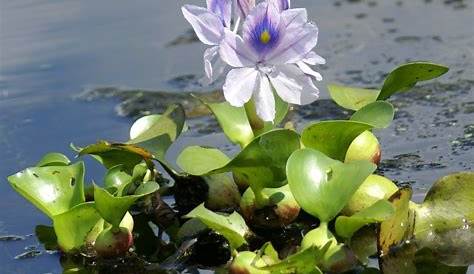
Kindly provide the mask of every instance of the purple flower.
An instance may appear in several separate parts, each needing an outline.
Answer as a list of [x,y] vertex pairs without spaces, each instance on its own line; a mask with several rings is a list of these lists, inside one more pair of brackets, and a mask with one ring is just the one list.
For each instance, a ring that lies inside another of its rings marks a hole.
[[224,37],[224,30],[230,27],[232,8],[232,0],[207,0],[207,9],[205,8],[193,5],[186,5],[182,7],[182,11],[185,18],[191,25],[200,41],[205,44],[212,46],[206,50],[203,56],[206,75],[211,82],[223,72],[225,68],[225,65],[218,55],[220,43]]
[[316,25],[307,21],[306,9],[293,9],[281,10],[277,5],[267,2],[262,2],[254,8],[246,18],[242,28],[242,36],[225,29],[225,34],[220,47],[221,58],[229,65],[235,68],[228,73],[223,89],[226,100],[233,106],[240,107],[251,99],[255,101],[257,113],[263,121],[273,121],[275,116],[275,101],[272,86],[278,96],[288,103],[301,105],[310,103],[318,98],[319,92],[314,84],[310,75],[314,76],[317,80],[321,80],[321,75],[310,68],[307,64],[316,64],[322,62],[322,58],[311,51],[317,45],[318,29]]
[[247,18],[246,17],[255,6],[255,0],[234,0],[234,3],[237,17],[243,19]]
[[278,6],[280,10],[285,10],[289,9],[291,5],[290,4],[291,1],[289,0],[268,0],[268,1],[273,3],[277,5]]

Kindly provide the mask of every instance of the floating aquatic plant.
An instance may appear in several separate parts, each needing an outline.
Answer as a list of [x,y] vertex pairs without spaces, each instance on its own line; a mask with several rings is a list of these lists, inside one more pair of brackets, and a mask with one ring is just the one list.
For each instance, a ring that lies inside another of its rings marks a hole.
[[[191,265],[214,267],[232,273],[338,273],[367,267],[370,256],[377,255],[382,273],[465,273],[468,265],[474,263],[472,252],[474,240],[474,175],[468,171],[449,175],[435,183],[421,204],[410,202],[412,190],[407,187],[399,189],[391,180],[376,173],[383,151],[374,131],[389,127],[396,109],[387,101],[394,93],[407,91],[418,82],[433,79],[447,72],[448,67],[428,62],[413,62],[402,65],[389,73],[380,89],[354,88],[335,84],[329,85],[329,94],[337,104],[353,113],[348,120],[314,121],[300,131],[281,125],[290,109],[288,104],[309,104],[318,98],[318,91],[312,80],[321,80],[321,75],[308,66],[325,63],[324,59],[313,52],[317,42],[318,27],[308,21],[305,9],[291,7],[290,1],[208,0],[206,8],[187,5],[181,10],[202,43],[211,46],[204,54],[205,74],[212,82],[231,66],[223,87],[225,102],[200,101],[212,112],[227,138],[241,150],[230,156],[217,148],[192,145],[182,149],[174,164],[167,155],[167,151],[187,128],[184,109],[179,105],[172,105],[163,113],[142,117],[131,126],[129,139],[120,142],[103,140],[83,147],[70,145],[79,157],[90,156],[105,167],[104,178],[90,184],[85,181],[85,165],[80,161],[73,163],[63,154],[51,153],[44,156],[37,164],[7,178],[12,187],[51,219],[51,227],[38,225],[36,233],[46,248],[62,250],[66,270],[86,268],[105,262],[124,262],[136,272],[175,269],[179,271]],[[92,264],[75,264],[77,256],[94,260]],[[365,273],[377,273],[378,269],[366,268]]]

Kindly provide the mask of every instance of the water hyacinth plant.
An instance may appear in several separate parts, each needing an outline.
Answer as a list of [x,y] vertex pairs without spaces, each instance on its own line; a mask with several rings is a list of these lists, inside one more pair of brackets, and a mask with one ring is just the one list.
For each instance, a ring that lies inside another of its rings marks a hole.
[[[8,181],[15,190],[51,219],[51,226],[38,226],[37,235],[46,248],[61,251],[67,273],[116,269],[118,265],[124,268],[123,273],[156,273],[162,271],[183,271],[192,267],[206,268],[225,273],[340,273],[351,271],[358,273],[466,273],[467,266],[474,263],[474,173],[464,172],[448,175],[435,183],[422,203],[411,202],[412,190],[408,187],[401,188],[378,172],[382,149],[374,131],[388,127],[394,118],[395,109],[388,100],[395,93],[407,91],[419,82],[438,78],[449,70],[445,66],[428,62],[413,62],[401,65],[389,73],[380,89],[361,89],[334,84],[327,87],[334,102],[352,114],[345,120],[314,121],[297,132],[293,127],[281,125],[289,111],[289,104],[302,105],[316,101],[319,92],[313,81],[323,79],[310,65],[324,64],[325,60],[313,51],[317,43],[318,27],[308,20],[306,9],[291,7],[290,1],[208,0],[206,8],[186,4],[181,10],[201,41],[211,47],[204,52],[204,72],[211,82],[228,70],[223,89],[225,102],[199,100],[212,112],[228,140],[240,150],[231,156],[216,148],[192,145],[182,149],[174,163],[167,156],[168,150],[187,128],[182,105],[171,105],[164,113],[148,115],[137,120],[131,127],[129,140],[114,142],[104,140],[82,147],[70,145],[79,157],[92,157],[107,169],[103,179],[90,184],[85,183],[85,167],[82,161],[72,163],[64,154],[50,153],[43,157],[37,164],[9,177]],[[375,254],[380,268],[367,267]]]

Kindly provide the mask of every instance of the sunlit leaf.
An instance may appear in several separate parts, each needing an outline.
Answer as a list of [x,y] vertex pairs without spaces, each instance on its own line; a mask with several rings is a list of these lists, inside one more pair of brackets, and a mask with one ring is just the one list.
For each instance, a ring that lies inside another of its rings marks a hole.
[[448,67],[441,65],[428,62],[413,62],[411,63],[403,64],[395,69],[387,76],[385,80],[382,88],[377,100],[384,100],[388,98],[395,93],[400,92],[406,91],[415,86],[417,82],[429,80],[436,78],[446,73],[449,69]]
[[338,105],[347,109],[354,110],[358,110],[367,105],[371,103],[376,101],[379,95],[380,90],[368,89],[357,88],[332,84],[327,86],[331,97]]
[[56,153],[52,152],[54,153],[49,153],[44,156],[43,157],[36,165],[37,167],[50,166],[66,166],[70,164],[71,163],[67,156],[63,154],[59,153]]
[[118,143],[110,143],[106,141],[99,141],[98,143],[90,145],[84,148],[80,149],[79,156],[90,155],[94,157],[98,161],[102,164],[108,169],[109,169],[118,165],[124,165],[127,169],[132,170],[134,166],[145,160],[145,161],[149,161],[154,157],[151,153],[141,148],[134,145],[130,145]]
[[294,152],[288,160],[286,169],[290,188],[296,200],[305,211],[318,218],[324,223],[332,219],[340,212],[350,199],[355,192],[368,176],[376,169],[375,165],[367,161],[355,161],[348,163],[343,163],[332,159],[317,150],[309,149],[302,149]]
[[249,236],[250,230],[247,226],[244,219],[236,212],[229,215],[224,215],[216,213],[205,208],[204,204],[201,204],[185,216],[185,218],[198,218],[202,222],[212,229],[219,233],[226,238],[229,242],[232,248],[236,249],[247,243],[246,237]]
[[231,142],[239,144],[242,147],[244,147],[253,139],[254,135],[253,131],[246,114],[245,108],[241,107],[235,107],[231,106],[228,102],[224,102],[214,103],[205,101],[200,99],[212,112],[216,118],[225,134]]
[[111,194],[106,190],[97,186],[94,186],[94,198],[96,205],[96,207],[101,216],[109,223],[116,227],[119,227],[119,225],[126,213],[133,204],[139,199],[146,195],[153,193],[159,189],[159,185],[155,182],[148,182],[139,186],[136,191],[134,195],[129,195],[121,197],[116,197]]
[[230,161],[229,157],[222,152],[218,149],[196,146],[189,146],[184,149],[180,154],[177,159],[177,165],[188,174],[199,176],[206,174],[213,170],[220,168],[224,166]]
[[132,182],[132,177],[127,170],[124,165],[118,165],[108,170],[104,178],[104,184],[105,188],[113,188],[117,189],[118,194],[121,196],[123,190],[128,184]]
[[126,144],[132,144],[143,148],[152,153],[155,158],[161,161],[165,161],[165,156],[168,149],[181,133],[183,129],[185,121],[185,115],[183,107],[180,105],[172,105],[159,117],[153,116],[150,118],[141,118],[133,125],[130,133],[131,139]]
[[9,177],[8,180],[13,188],[24,197],[49,217],[66,212],[73,207],[85,201],[84,190],[84,166],[83,162],[79,162],[69,166],[56,166],[34,167],[27,169]]
[[53,224],[59,245],[63,251],[67,252],[78,249],[85,245],[88,241],[88,237],[91,237],[91,234],[98,235],[103,228],[103,221],[93,202],[79,204],[70,210],[53,217]]
[[394,107],[390,103],[383,101],[376,101],[365,106],[360,109],[351,116],[350,120],[357,121],[372,125],[375,128],[387,128],[393,120],[394,116]]
[[411,237],[412,233],[411,232],[413,228],[413,215],[410,211],[409,204],[412,194],[412,189],[407,187],[399,190],[389,198],[389,202],[391,202],[395,210],[395,211],[392,217],[382,222],[379,229],[378,242],[379,253],[384,254],[389,254],[390,248],[398,245],[402,243],[406,240]]
[[343,161],[345,157],[347,150],[354,139],[363,132],[372,128],[372,126],[361,122],[340,120],[342,121],[326,121],[313,123],[305,128],[302,133],[301,140],[305,147],[306,147],[318,150],[324,153],[331,158]]
[[264,267],[260,267],[260,269],[269,271],[271,273],[297,273],[320,274],[324,273],[316,266],[316,262],[320,261],[326,252],[328,247],[321,249],[315,246],[312,246],[289,256],[283,260],[277,263]]
[[340,236],[346,238],[351,238],[354,233],[358,230],[364,226],[369,224],[383,221],[389,218],[394,212],[394,210],[390,202],[384,200],[380,200],[371,206],[351,216],[339,216],[336,220],[336,233]]
[[416,208],[416,214],[414,234],[418,245],[429,248],[436,252],[436,258],[449,265],[465,265],[474,264],[474,220],[474,172],[461,172],[446,176],[437,181],[431,188],[422,204]]

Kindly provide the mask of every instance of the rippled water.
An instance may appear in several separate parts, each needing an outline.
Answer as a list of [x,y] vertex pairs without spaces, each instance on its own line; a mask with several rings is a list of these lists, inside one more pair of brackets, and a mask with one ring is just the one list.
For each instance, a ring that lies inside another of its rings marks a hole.
[[[89,100],[76,99],[81,92],[99,87],[110,87],[114,90],[141,89],[153,91],[208,91],[213,87],[201,87],[198,80],[202,77],[202,45],[196,43],[179,11],[181,4],[201,1],[144,0],[140,1],[110,0],[94,1],[0,0],[0,179],[33,164],[45,153],[51,151],[68,151],[68,143],[84,144],[95,142],[97,138],[125,140],[132,118],[117,115],[116,105],[130,97]],[[399,95],[392,101],[399,109],[395,123],[387,130],[379,133],[384,150],[383,172],[391,178],[414,186],[419,201],[436,177],[458,170],[472,170],[474,166],[474,28],[474,1],[448,0],[361,1],[353,0],[295,0],[295,5],[308,7],[310,16],[320,27],[319,53],[329,61],[321,70],[326,80],[320,84],[323,98],[328,98],[324,85],[330,81],[367,87],[379,87],[385,74],[398,64],[410,60],[430,60],[448,65],[452,70],[439,81],[423,85],[411,93]],[[0,201],[0,235],[17,235],[21,237],[0,238],[0,264],[2,273],[61,273],[58,256],[45,254],[32,234],[36,224],[48,224],[48,219],[11,190],[5,180],[1,180],[0,191],[3,195]],[[327,100],[323,100],[297,110],[294,119],[300,125],[305,121],[347,116]],[[174,155],[184,144],[210,142],[202,136],[215,130],[204,125],[211,119],[201,118],[194,121],[194,129],[171,151]],[[91,162],[88,177],[100,177],[103,171]],[[213,144],[226,145],[221,134],[213,134]],[[133,102],[127,106],[132,109],[142,107],[144,102]],[[152,111],[160,108],[160,104],[146,107]],[[145,102],[154,96],[145,94],[143,98]],[[25,258],[14,259],[22,253]],[[135,114],[121,110],[121,114]]]

